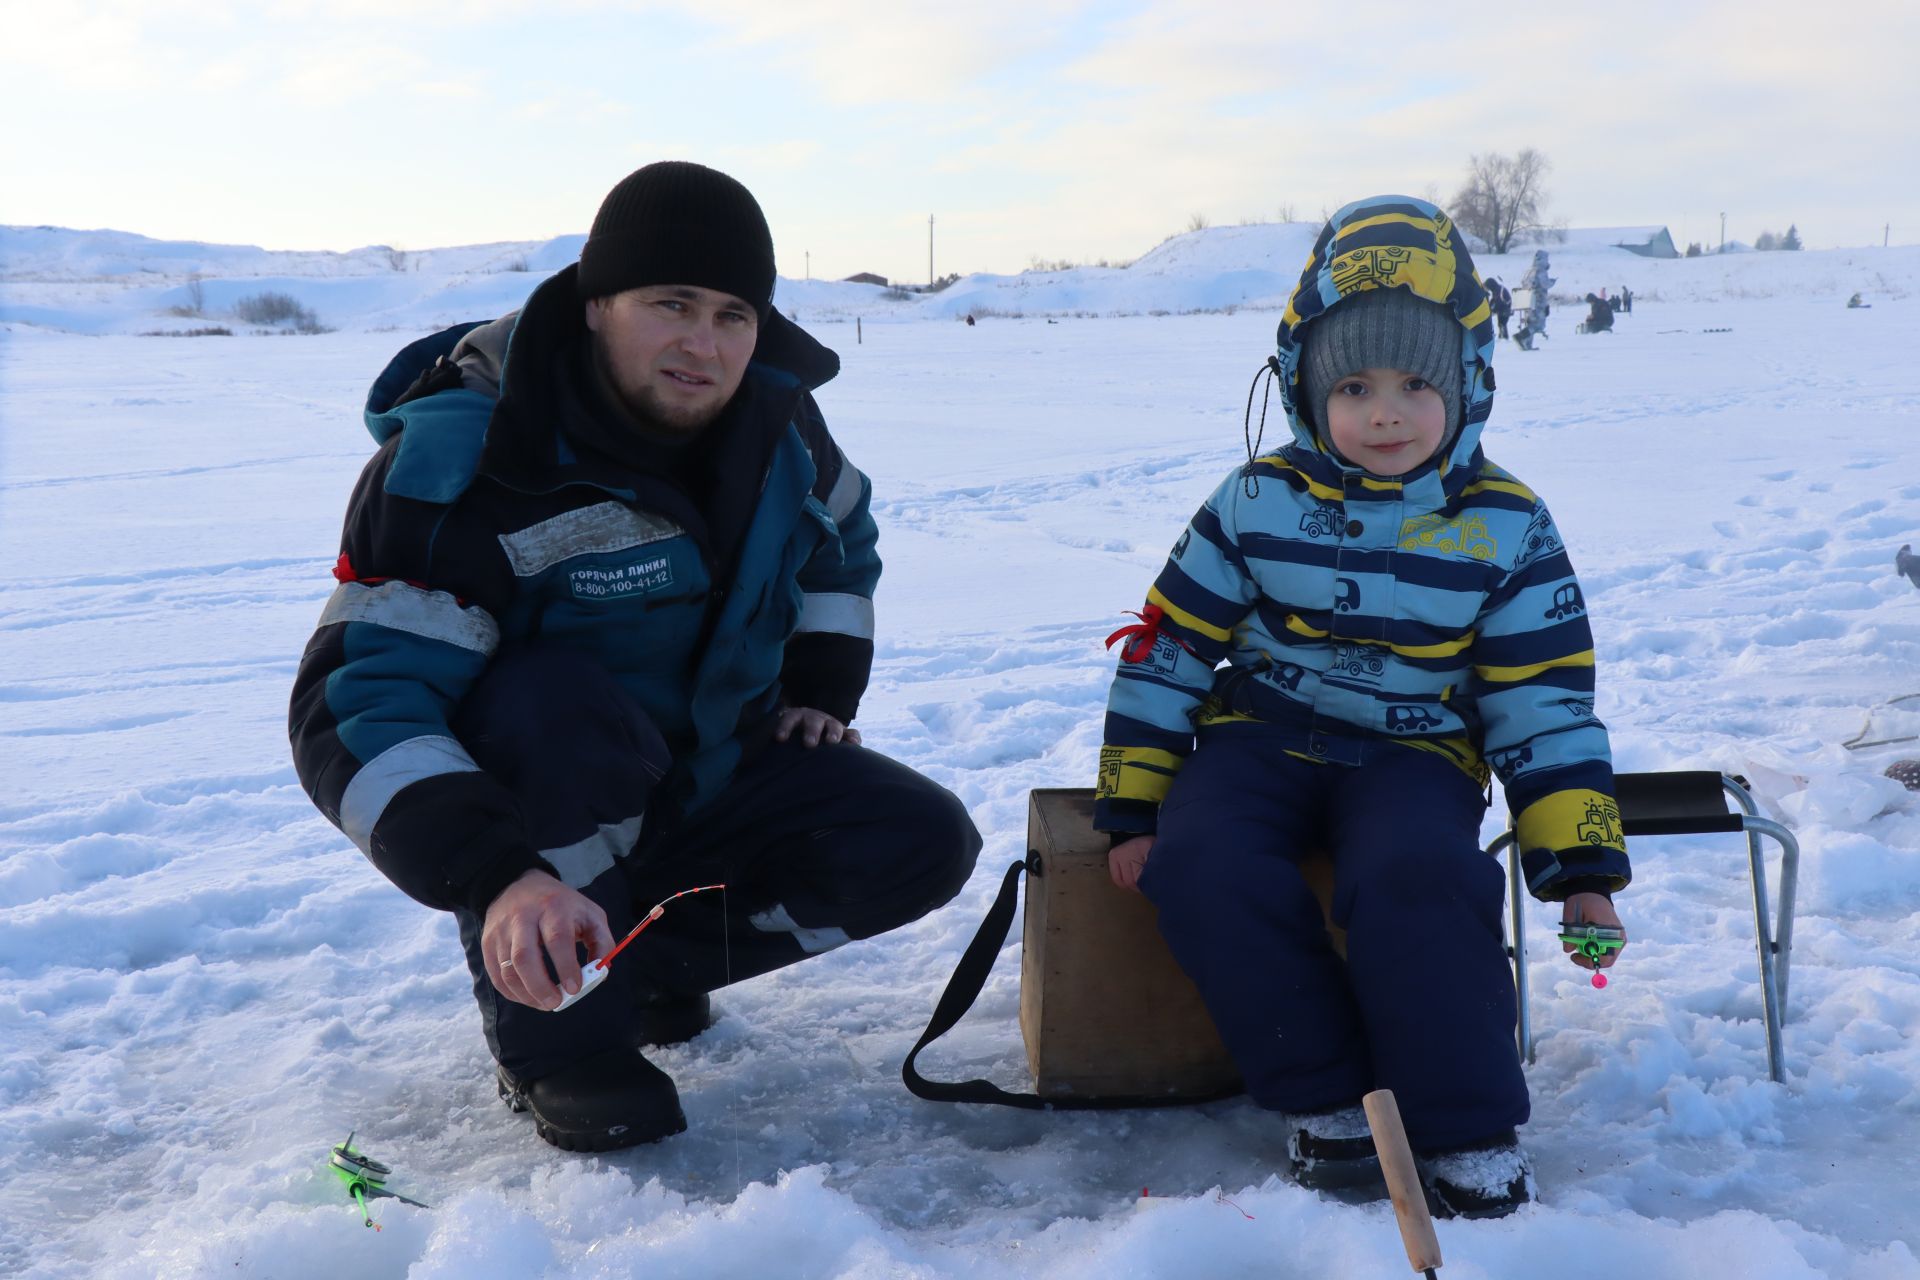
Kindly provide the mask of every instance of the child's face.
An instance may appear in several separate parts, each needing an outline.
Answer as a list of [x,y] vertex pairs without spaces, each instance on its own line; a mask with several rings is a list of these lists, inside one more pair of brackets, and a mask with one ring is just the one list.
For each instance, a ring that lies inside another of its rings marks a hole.
[[1371,367],[1342,377],[1334,384],[1325,410],[1329,441],[1347,461],[1377,476],[1392,477],[1410,472],[1429,459],[1440,446],[1446,429],[1446,408],[1442,395],[1419,375],[1398,370]]

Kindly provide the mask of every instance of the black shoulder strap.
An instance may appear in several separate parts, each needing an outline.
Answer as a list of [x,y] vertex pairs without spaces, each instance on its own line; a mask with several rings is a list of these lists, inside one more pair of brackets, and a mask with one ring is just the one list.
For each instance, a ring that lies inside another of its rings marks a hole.
[[446,390],[458,388],[462,385],[462,372],[459,365],[442,355],[432,364],[423,369],[418,376],[395,400],[390,408],[397,408],[411,401]]
[[1241,1091],[1236,1088],[1201,1097],[1075,1097],[1045,1098],[1036,1094],[1010,1092],[981,1079],[958,1082],[929,1081],[916,1070],[916,1059],[923,1049],[952,1029],[975,1003],[1010,929],[1025,861],[1017,861],[1008,868],[999,892],[937,1002],[926,1029],[907,1056],[901,1071],[906,1088],[919,1098],[935,1101],[997,1104],[1032,1110],[1093,1110],[1190,1105],[1232,1096]]

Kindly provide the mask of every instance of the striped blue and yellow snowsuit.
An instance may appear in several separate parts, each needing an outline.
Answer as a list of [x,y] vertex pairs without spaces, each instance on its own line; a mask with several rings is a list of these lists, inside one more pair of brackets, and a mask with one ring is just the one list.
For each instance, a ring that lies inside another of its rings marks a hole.
[[[1529,889],[1543,899],[1624,886],[1630,873],[1618,822],[1606,729],[1594,714],[1594,648],[1579,587],[1546,504],[1526,485],[1485,458],[1479,440],[1493,400],[1493,328],[1487,296],[1449,218],[1426,201],[1386,196],[1344,207],[1321,233],[1278,329],[1278,382],[1293,441],[1229,476],[1198,511],[1156,580],[1110,691],[1095,822],[1116,835],[1159,832],[1141,887],[1160,907],[1162,932],[1202,991],[1257,1100],[1290,1111],[1347,1100],[1378,1083],[1396,1088],[1417,1143],[1463,1142],[1526,1117],[1526,1094],[1512,1048],[1513,994],[1500,943],[1501,876],[1477,839],[1489,769],[1505,786]],[[1300,346],[1317,318],[1344,299],[1374,288],[1403,288],[1449,308],[1461,325],[1461,428],[1433,459],[1398,478],[1381,479],[1344,463],[1301,412]],[[1347,966],[1333,956],[1295,862],[1316,849],[1335,856],[1335,920],[1349,931]]]

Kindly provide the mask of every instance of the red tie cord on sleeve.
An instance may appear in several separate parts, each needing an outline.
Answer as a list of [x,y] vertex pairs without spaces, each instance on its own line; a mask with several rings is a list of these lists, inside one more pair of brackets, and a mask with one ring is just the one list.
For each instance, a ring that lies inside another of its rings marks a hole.
[[[1121,649],[1121,660],[1130,663],[1143,663],[1151,654],[1157,639],[1165,633],[1160,629],[1166,615],[1158,605],[1146,604],[1141,612],[1129,612],[1129,616],[1140,618],[1140,623],[1124,626],[1107,637],[1104,647],[1109,648],[1124,638],[1126,642]],[[1193,652],[1192,646],[1177,637],[1168,636],[1189,653]]]
[[[394,580],[386,577],[360,576],[354,568],[347,553],[342,553],[338,558],[332,570],[332,576],[341,584],[354,584],[371,587],[379,586]],[[406,584],[423,591],[432,591],[432,588],[423,582],[407,579]],[[468,602],[465,597],[455,596],[455,602],[464,608]]]
[[[332,575],[339,583],[376,586],[392,580],[388,578],[375,576],[363,576],[356,571],[350,560],[349,554],[343,552],[338,558],[332,571]],[[410,583],[414,585],[426,589],[422,583]]]

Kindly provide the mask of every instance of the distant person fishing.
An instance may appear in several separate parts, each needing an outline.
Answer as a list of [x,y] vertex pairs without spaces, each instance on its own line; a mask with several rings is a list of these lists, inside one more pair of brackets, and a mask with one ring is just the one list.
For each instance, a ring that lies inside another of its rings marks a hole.
[[1520,322],[1513,338],[1523,350],[1532,350],[1534,339],[1545,335],[1547,320],[1551,310],[1549,291],[1555,280],[1549,273],[1549,258],[1545,250],[1536,250],[1529,268],[1521,279],[1519,291],[1515,296],[1515,307]]
[[1505,340],[1509,337],[1508,326],[1514,307],[1513,295],[1509,289],[1496,278],[1490,278],[1484,283],[1489,296],[1489,301],[1497,326],[1498,339]]
[[1608,332],[1614,327],[1614,310],[1609,300],[1602,295],[1590,292],[1584,297],[1589,306],[1589,312],[1579,328],[1585,333]]

